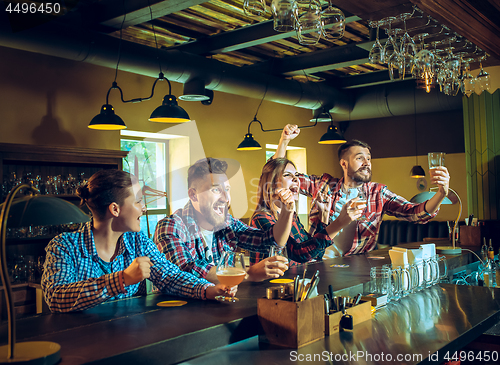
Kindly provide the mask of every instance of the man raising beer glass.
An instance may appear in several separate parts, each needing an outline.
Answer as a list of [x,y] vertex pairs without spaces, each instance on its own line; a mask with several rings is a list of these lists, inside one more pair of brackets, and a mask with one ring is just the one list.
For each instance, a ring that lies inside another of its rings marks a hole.
[[[443,200],[448,194],[450,176],[446,167],[442,166],[436,168],[431,175],[431,183],[438,186],[438,191],[432,198],[420,204],[414,204],[392,192],[383,184],[372,182],[371,147],[363,141],[353,140],[341,145],[338,150],[339,162],[343,170],[343,177],[339,179],[333,177],[326,173],[321,176],[298,174],[300,182],[300,193],[313,198],[312,207],[314,207],[321,191],[328,186],[332,194],[333,203],[330,212],[330,222],[337,222],[330,225],[337,233],[334,239],[334,244],[325,250],[324,258],[335,257],[339,252],[343,256],[362,253],[373,250],[376,246],[377,238],[384,213],[408,221],[426,223],[436,215]],[[286,148],[290,141],[298,136],[301,130],[295,125],[287,124],[283,130],[277,150],[273,158],[284,157],[286,152]],[[355,216],[363,217],[361,219],[339,220],[341,208],[347,204],[347,210],[353,213],[350,217]],[[312,230],[318,224],[317,220],[311,219]],[[366,204],[357,205],[362,198],[366,199]]]

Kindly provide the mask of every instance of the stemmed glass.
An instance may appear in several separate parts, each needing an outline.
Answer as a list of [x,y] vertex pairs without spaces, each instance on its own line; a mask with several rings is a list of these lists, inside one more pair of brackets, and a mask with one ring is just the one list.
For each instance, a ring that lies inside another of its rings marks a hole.
[[321,11],[320,16],[322,24],[322,34],[325,39],[333,40],[334,39],[339,39],[344,36],[345,26],[345,16],[343,12],[338,8],[333,6],[330,1],[328,7]]
[[411,36],[407,33],[406,20],[412,16],[412,13],[402,13],[399,17],[404,23],[404,33],[401,39],[400,51],[399,70],[399,75],[400,79],[404,79],[407,76],[413,76],[414,60],[416,54],[415,49],[416,49],[415,44]]
[[394,17],[388,17],[381,20],[379,25],[388,25],[388,29],[386,29],[386,33],[388,37],[383,47],[381,55],[381,63],[387,63],[390,57],[395,51],[397,46],[396,45],[395,33],[391,29],[392,23],[397,19]]
[[490,75],[483,69],[482,62],[480,62],[480,71],[476,77],[476,85],[477,83],[476,92],[480,95],[484,90],[489,91],[490,89]]
[[[224,251],[216,270],[217,277],[220,283],[228,287],[232,287],[240,284],[244,279],[246,274],[244,258],[243,254],[235,252],[229,251]],[[228,302],[234,302],[239,300],[235,297],[226,296],[216,296],[215,299],[219,301]]]
[[470,74],[469,69],[469,65],[466,65],[465,72],[462,82],[462,92],[468,97],[474,92],[475,82],[475,78]]
[[[321,5],[315,0],[310,0],[306,2],[302,1],[297,2],[299,15],[297,20],[296,29],[299,43],[302,45],[314,45],[318,43],[322,33],[322,26],[320,13],[321,9]],[[301,13],[301,8],[305,10]]]
[[380,63],[383,58],[383,48],[380,42],[379,37],[379,32],[380,22],[374,21],[370,21],[369,26],[372,28],[376,27],[376,39],[369,53],[369,61],[372,63]]
[[288,32],[296,29],[296,23],[298,16],[298,11],[297,2],[294,0],[273,0],[271,4],[271,8],[273,15],[273,27],[275,31],[284,32]]

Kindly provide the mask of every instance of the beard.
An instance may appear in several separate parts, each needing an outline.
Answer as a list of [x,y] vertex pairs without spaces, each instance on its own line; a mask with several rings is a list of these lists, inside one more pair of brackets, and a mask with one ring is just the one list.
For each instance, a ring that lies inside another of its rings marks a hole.
[[[370,168],[365,166],[366,167],[362,167],[355,171],[353,171],[351,167],[348,167],[348,176],[354,181],[358,183],[366,183],[371,181],[372,174]],[[362,173],[366,170],[367,174]]]
[[[212,205],[206,205],[200,206],[200,210],[207,222],[215,227],[224,224],[227,217],[229,208],[227,203],[221,202],[216,202]],[[222,214],[219,214],[215,211],[221,211],[222,209]]]

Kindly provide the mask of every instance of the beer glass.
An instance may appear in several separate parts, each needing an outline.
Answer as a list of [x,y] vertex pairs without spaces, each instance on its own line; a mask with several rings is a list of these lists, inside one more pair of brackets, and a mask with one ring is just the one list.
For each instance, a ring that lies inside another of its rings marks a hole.
[[381,267],[371,267],[370,272],[370,279],[371,277],[370,286],[370,292],[374,294],[386,295],[390,296],[392,291],[391,278],[391,269],[385,265]]
[[429,172],[432,178],[432,176],[435,168],[442,166],[444,166],[445,160],[445,153],[443,152],[429,152],[428,154]]

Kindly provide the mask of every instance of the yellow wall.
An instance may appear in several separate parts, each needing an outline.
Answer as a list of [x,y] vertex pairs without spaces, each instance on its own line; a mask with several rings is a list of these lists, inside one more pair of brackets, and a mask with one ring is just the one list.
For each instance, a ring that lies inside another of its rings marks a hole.
[[[389,190],[409,200],[415,195],[421,192],[417,188],[417,179],[410,178],[410,172],[415,163],[415,156],[407,157],[373,159],[372,163],[373,175],[373,181],[381,182],[388,186]],[[457,192],[463,202],[463,207],[461,220],[463,220],[467,211],[467,195],[465,159],[465,153],[447,154],[445,158],[445,164],[450,174],[450,187]],[[439,214],[435,219],[440,221],[449,220],[456,220],[460,208],[456,205],[442,205]],[[427,191],[431,186],[429,177],[427,156],[418,156],[418,164],[423,167],[426,173]],[[390,220],[392,217],[385,216]]]
[[[0,70],[0,143],[14,143],[39,145],[50,144],[105,149],[120,149],[120,135],[118,131],[96,131],[87,128],[89,122],[99,112],[115,74],[114,70],[89,64],[0,47],[2,66]],[[204,151],[194,150],[195,143],[189,143],[191,163],[203,153],[207,156],[233,158],[240,162],[247,191],[252,178],[258,178],[265,160],[265,151],[235,151],[247,131],[248,123],[252,120],[260,100],[216,92],[211,106],[205,106],[198,102],[178,102],[195,121],[195,128]],[[164,95],[168,93],[168,83],[160,82],[156,87],[155,95],[152,100],[140,103],[126,104],[121,103],[118,90],[112,90],[109,101],[130,130],[153,132],[181,128],[174,126],[146,121],[150,114],[161,102]],[[294,145],[307,148],[307,165],[310,173],[334,172],[336,148],[331,146],[322,146],[317,143],[322,134],[326,132],[327,125],[323,124],[314,128],[304,129],[299,137],[294,141]],[[257,116],[266,129],[281,128],[288,123],[308,125],[313,112],[309,110],[263,101]],[[119,71],[117,81],[123,90],[125,99],[149,96],[154,79],[147,77]],[[263,133],[254,122],[251,130],[260,145],[279,142],[280,132]],[[182,84],[172,83],[173,95],[182,95]],[[245,216],[250,216],[253,205],[249,204]]]

